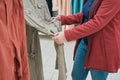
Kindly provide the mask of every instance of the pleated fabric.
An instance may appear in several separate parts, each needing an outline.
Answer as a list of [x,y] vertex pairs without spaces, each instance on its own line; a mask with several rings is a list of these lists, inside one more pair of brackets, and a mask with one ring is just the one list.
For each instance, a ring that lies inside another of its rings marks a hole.
[[71,0],[57,0],[58,12],[59,15],[67,15],[71,14]]

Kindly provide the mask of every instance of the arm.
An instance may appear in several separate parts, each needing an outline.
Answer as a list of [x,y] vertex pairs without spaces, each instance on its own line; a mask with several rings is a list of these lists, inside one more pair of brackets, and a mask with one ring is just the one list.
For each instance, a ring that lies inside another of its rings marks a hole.
[[66,16],[61,15],[60,18],[62,25],[67,25],[74,24],[81,23],[83,18],[83,13],[79,13],[75,14]]
[[64,34],[67,40],[68,41],[75,40],[83,37],[88,36],[97,32],[104,28],[114,17],[120,10],[119,4],[120,6],[120,0],[103,0],[96,14],[93,18],[94,19],[90,19],[88,22],[81,25],[75,27],[71,29],[67,30],[64,31]]

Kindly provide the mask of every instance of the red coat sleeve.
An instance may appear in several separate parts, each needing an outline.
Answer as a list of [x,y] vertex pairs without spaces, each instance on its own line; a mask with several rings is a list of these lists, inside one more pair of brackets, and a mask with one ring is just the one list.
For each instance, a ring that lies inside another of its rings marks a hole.
[[83,37],[88,36],[97,32],[104,28],[107,24],[108,26],[109,21],[110,23],[111,21],[120,10],[119,4],[120,6],[120,0],[103,0],[95,16],[87,22],[81,25],[75,27],[71,29],[67,30],[64,31],[66,39],[67,39],[67,41],[75,40]]
[[69,15],[67,16],[61,15],[61,21],[62,25],[66,25],[75,24],[81,23],[83,18],[83,13],[78,13],[76,14]]

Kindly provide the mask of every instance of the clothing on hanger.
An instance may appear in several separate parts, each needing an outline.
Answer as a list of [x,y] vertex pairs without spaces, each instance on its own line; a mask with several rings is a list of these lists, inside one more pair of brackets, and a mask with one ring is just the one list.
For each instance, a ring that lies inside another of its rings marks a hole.
[[74,14],[82,11],[83,7],[84,0],[72,0],[72,14]]
[[71,14],[71,0],[57,0],[58,10],[58,14],[61,15],[67,15]]
[[29,72],[28,59],[27,51],[26,40],[26,31],[25,25],[23,5],[23,0],[0,0],[0,80],[30,80]]
[[[62,28],[59,20],[52,21],[53,19],[50,15],[47,5],[46,1],[44,0],[25,0],[25,16],[27,31],[27,40],[29,60],[30,71],[31,77],[30,75],[31,79],[32,80],[44,80],[43,71],[42,61],[41,54],[41,46],[37,45],[40,44],[39,39],[40,38],[38,34],[38,32],[40,32],[48,36],[53,36],[53,33],[50,31],[53,31],[55,33],[62,30],[60,29]],[[56,51],[56,55],[57,59],[56,57],[57,68],[59,71],[59,80],[66,80],[66,67],[65,62],[63,45],[57,45],[57,43],[55,47]]]

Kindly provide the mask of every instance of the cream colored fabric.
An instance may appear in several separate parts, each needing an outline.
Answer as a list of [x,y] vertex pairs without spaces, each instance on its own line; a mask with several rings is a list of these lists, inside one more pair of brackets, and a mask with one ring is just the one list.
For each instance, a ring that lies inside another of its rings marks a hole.
[[[37,46],[40,44],[39,39],[38,32],[42,32],[44,34],[49,36],[53,36],[53,33],[50,31],[53,31],[55,33],[62,30],[61,27],[60,21],[56,20],[53,22],[51,22],[53,18],[50,17],[50,13],[49,13],[47,5],[45,0],[24,0],[25,12],[25,16],[27,31],[27,38],[29,58],[29,64],[30,68],[31,80],[44,80],[43,69],[42,62],[41,51],[40,46]],[[64,52],[63,45],[58,45],[56,44],[55,48],[57,53],[57,57],[56,59],[59,71],[59,80],[66,80],[66,68],[65,63]]]
[[58,8],[59,15],[67,15],[71,14],[71,6],[72,8],[71,4],[71,0],[56,0]]
[[[55,0],[57,4],[58,10],[58,15],[70,15],[72,12],[71,13],[72,9],[72,0]],[[62,30],[68,29],[72,27],[67,25],[66,27],[65,25],[61,28],[64,28]]]
[[53,23],[55,24],[51,23],[52,18],[51,18],[48,10],[47,5],[45,1],[46,0],[25,0],[25,17],[27,24],[32,25],[30,26],[34,27],[41,32],[46,33],[44,34],[50,35],[51,34],[50,30],[54,30],[54,32],[58,32],[56,26],[54,26],[59,24],[60,23],[56,21],[56,22]]

